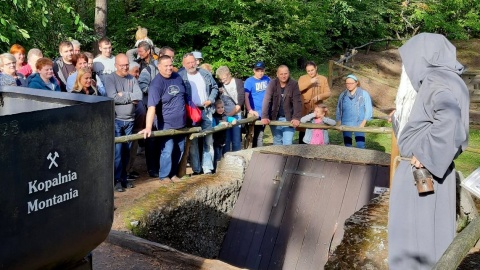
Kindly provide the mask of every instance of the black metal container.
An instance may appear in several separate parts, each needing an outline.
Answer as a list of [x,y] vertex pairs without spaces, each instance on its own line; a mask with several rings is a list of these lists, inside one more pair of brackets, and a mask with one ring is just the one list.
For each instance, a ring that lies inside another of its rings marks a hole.
[[114,101],[108,98],[14,87],[5,87],[0,89],[0,269],[37,269],[66,268],[84,258],[87,254],[106,239],[113,221],[113,168],[114,146]]

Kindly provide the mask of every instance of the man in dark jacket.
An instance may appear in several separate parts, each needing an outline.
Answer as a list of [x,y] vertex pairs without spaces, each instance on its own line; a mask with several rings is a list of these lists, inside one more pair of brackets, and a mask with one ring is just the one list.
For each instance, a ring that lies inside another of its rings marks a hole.
[[267,88],[263,102],[262,119],[261,118],[262,123],[266,125],[270,123],[270,120],[285,121],[289,121],[293,127],[287,126],[270,126],[272,132],[274,145],[291,145],[296,127],[300,124],[300,120],[302,116],[302,104],[301,95],[297,81],[291,79],[288,67],[284,65],[280,65],[277,70],[277,78],[270,82]]
[[60,87],[62,92],[67,92],[66,88],[67,80],[70,74],[76,72],[76,68],[72,63],[73,47],[72,43],[68,41],[62,41],[59,46],[59,52],[61,57],[55,60],[53,68],[54,74],[60,83]]

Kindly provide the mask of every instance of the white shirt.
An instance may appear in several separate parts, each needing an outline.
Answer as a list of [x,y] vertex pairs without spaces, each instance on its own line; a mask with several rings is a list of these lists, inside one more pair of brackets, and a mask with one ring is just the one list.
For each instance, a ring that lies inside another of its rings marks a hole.
[[104,83],[103,75],[110,74],[115,72],[116,71],[115,62],[115,57],[107,58],[101,55],[93,59],[93,69],[97,74]]
[[230,97],[234,100],[234,102],[238,104],[238,94],[237,90],[236,81],[234,78],[232,78],[229,84],[224,84],[224,90],[228,93],[224,95],[226,95]]
[[202,75],[198,72],[194,75],[192,75],[187,73],[189,83],[190,83],[192,91],[192,100],[196,106],[203,106],[203,104],[208,98],[206,90],[206,84],[204,80]]

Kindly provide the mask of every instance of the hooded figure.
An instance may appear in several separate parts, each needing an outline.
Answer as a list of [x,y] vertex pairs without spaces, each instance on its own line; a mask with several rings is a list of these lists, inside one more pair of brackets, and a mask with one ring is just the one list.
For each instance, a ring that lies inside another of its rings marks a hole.
[[[453,160],[467,147],[469,123],[469,95],[467,87],[460,76],[464,68],[456,59],[456,49],[444,36],[437,34],[423,33],[413,37],[399,49],[403,64],[403,71],[396,102],[397,108],[392,120],[395,134],[397,135],[400,154],[402,158],[395,172],[391,189],[388,232],[389,250],[389,269],[431,269],[443,254],[455,236],[456,198],[456,189],[455,172]],[[419,194],[415,185],[412,172],[415,168],[424,167],[432,174],[434,182],[434,192]]]

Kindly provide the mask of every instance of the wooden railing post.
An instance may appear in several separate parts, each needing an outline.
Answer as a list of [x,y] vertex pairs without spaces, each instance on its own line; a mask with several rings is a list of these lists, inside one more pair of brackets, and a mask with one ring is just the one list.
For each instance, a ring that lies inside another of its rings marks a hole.
[[391,154],[390,173],[390,188],[392,185],[393,177],[395,172],[394,169],[396,166],[395,158],[400,155],[399,152],[397,140],[395,134],[392,129],[392,131],[391,136],[392,134],[391,145]]
[[333,60],[329,60],[329,64],[328,77],[328,83],[330,88],[332,87],[333,83],[333,74],[334,62]]
[[185,143],[184,152],[181,160],[179,165],[178,176],[179,177],[181,178],[186,175],[186,170],[188,161],[189,151],[191,143],[190,137],[188,134],[185,139]]

